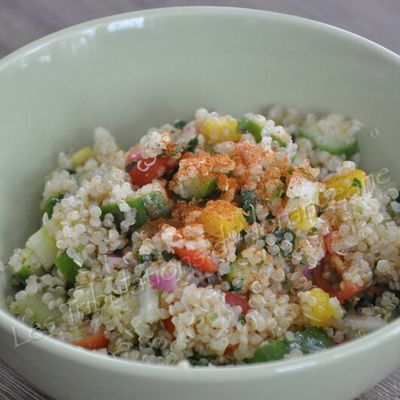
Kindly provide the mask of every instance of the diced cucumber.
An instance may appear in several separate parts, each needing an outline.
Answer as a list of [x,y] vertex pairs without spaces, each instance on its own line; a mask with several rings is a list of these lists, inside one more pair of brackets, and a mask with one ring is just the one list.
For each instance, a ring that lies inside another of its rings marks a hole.
[[66,251],[65,251],[55,260],[55,264],[62,274],[71,282],[75,282],[75,278],[77,274],[78,270],[81,266],[76,263],[73,259],[69,257]]
[[39,260],[42,266],[45,270],[49,270],[54,263],[54,261],[57,255],[57,249],[54,236],[48,231],[46,227],[42,227],[28,239],[26,246],[29,247]]
[[183,182],[184,190],[186,194],[183,198],[187,200],[199,200],[208,198],[218,193],[218,187],[216,178],[212,177],[192,177],[188,178]]
[[321,129],[317,126],[310,126],[308,127],[303,127],[299,129],[299,136],[310,140],[314,144],[316,148],[326,151],[334,155],[339,155],[344,154],[346,158],[350,158],[359,151],[358,143],[355,136],[350,136],[341,135],[340,132],[336,135],[324,135]]
[[255,208],[257,203],[257,199],[255,193],[251,191],[245,190],[247,189],[242,189],[240,193],[241,206],[245,212],[245,217],[247,221],[251,224],[255,222],[256,218],[256,213]]
[[243,287],[247,287],[251,279],[251,275],[256,271],[258,271],[259,267],[250,265],[242,259],[239,259],[232,263],[231,263],[229,272],[224,277],[225,280],[231,284],[231,290],[236,291],[240,290]]
[[262,134],[261,136],[262,128],[260,125],[253,121],[246,118],[243,119],[238,121],[238,129],[243,133],[249,132],[253,135],[256,142],[256,143],[260,143],[262,139]]
[[281,147],[286,148],[288,144],[289,143],[287,143],[282,139],[278,136],[274,134],[271,134],[271,136],[272,140],[278,143],[279,147]]
[[63,195],[59,195],[57,196],[53,196],[48,199],[44,205],[42,209],[42,214],[48,213],[47,214],[49,219],[51,219],[55,205],[61,201],[63,197]]
[[106,284],[102,281],[98,281],[94,282],[90,282],[88,286],[84,287],[79,286],[80,295],[76,302],[73,304],[86,315],[96,312],[104,304],[105,296],[104,289]]
[[168,204],[165,193],[161,191],[153,191],[142,196],[143,203],[147,213],[150,219],[156,219],[162,217],[168,217],[170,213],[169,205]]
[[142,198],[136,198],[128,200],[127,199],[127,204],[132,208],[136,208],[135,223],[132,227],[134,230],[138,229],[147,221],[148,217],[148,216],[144,202]]
[[275,340],[257,349],[253,357],[247,361],[253,363],[271,361],[283,359],[285,355],[289,353],[293,349],[299,349],[304,354],[308,354],[332,347],[333,345],[333,341],[322,328],[313,327],[311,328],[307,328],[303,331],[295,333],[294,340],[289,342],[287,339],[283,338]]
[[[129,199],[125,202],[132,208],[136,209],[135,223],[132,227],[133,230],[139,229],[148,219],[155,219],[161,217],[168,217],[170,212],[166,197],[166,195],[161,191],[157,190],[143,195],[140,197]],[[101,205],[102,215],[103,217],[109,213],[113,215],[115,224],[119,230],[122,222],[125,218],[124,214],[120,210],[118,204]]]
[[10,304],[10,310],[14,315],[19,316],[24,316],[27,309],[29,309],[32,314],[30,318],[39,328],[46,329],[52,323],[58,320],[61,316],[61,315],[57,307],[52,310],[50,310],[46,304],[42,301],[41,297],[44,293],[39,293],[35,295],[28,295],[22,300],[17,300]]

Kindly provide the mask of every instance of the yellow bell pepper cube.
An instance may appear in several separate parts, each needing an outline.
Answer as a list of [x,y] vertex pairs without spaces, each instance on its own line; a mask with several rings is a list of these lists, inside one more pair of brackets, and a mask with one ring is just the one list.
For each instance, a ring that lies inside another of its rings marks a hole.
[[355,169],[342,175],[337,175],[330,178],[325,182],[326,186],[326,189],[335,189],[335,193],[332,199],[339,200],[348,199],[356,195],[360,195],[365,185],[366,174],[363,170],[359,169]]
[[232,232],[239,232],[248,226],[248,224],[243,214],[243,210],[224,200],[217,200],[215,201],[209,201],[206,206],[202,211],[200,218],[200,222],[203,224],[205,232],[209,235],[218,239],[223,239],[229,237]]
[[70,158],[75,167],[84,165],[89,158],[91,157],[92,153],[91,148],[87,146],[82,148],[74,153]]
[[[327,327],[331,326],[334,319],[338,319],[338,313],[335,308],[331,303],[329,294],[323,290],[319,288],[314,288],[307,292],[302,295],[300,303],[303,311],[303,314],[308,322],[312,326],[323,327]],[[339,306],[339,304],[336,298],[337,303]],[[339,313],[340,316],[340,310]]]
[[293,211],[289,213],[289,219],[292,224],[294,228],[301,230],[309,230],[315,226],[317,216],[316,214],[316,210],[314,205],[309,205],[305,207],[298,207]]
[[220,117],[214,117],[206,119],[202,124],[200,128],[200,131],[204,136],[207,142],[211,144],[215,144],[227,141],[239,142],[242,134],[238,129],[238,123],[235,119],[230,116],[222,116]]

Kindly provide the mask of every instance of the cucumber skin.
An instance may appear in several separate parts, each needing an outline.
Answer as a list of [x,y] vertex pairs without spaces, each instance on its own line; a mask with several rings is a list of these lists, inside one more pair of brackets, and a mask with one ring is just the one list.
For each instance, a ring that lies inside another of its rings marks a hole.
[[186,180],[184,186],[189,195],[184,197],[187,200],[200,200],[208,198],[217,193],[218,193],[218,187],[216,178],[206,176],[208,177],[194,177]]
[[75,279],[77,274],[80,267],[78,264],[76,264],[74,260],[70,258],[66,252],[65,250],[55,261],[56,266],[60,271],[68,280],[68,281],[75,282]]
[[19,277],[23,282],[27,279],[33,274],[39,277],[45,274],[45,270],[41,267],[36,267],[34,268],[23,264],[19,270],[15,272],[15,275]]
[[132,208],[136,208],[135,223],[131,228],[135,230],[138,229],[147,221],[148,217],[144,202],[142,198],[137,198],[133,199],[127,200],[127,204]]
[[216,178],[211,178],[213,179],[208,180],[203,186],[199,187],[199,197],[200,199],[204,199],[209,197],[216,193],[218,191],[218,187]]
[[20,277],[22,280],[26,280],[29,276],[31,276],[33,272],[32,272],[30,268],[24,265],[22,265],[20,269],[16,272],[16,275]]
[[[143,224],[147,221],[148,217],[142,198],[136,198],[127,200],[127,204],[132,208],[136,209],[135,223],[132,227],[133,230],[139,229]],[[114,221],[119,231],[121,223],[125,218],[124,214],[120,210],[117,204],[110,204],[106,205],[100,206],[102,213],[103,218],[107,214],[112,214],[114,218]]]
[[280,360],[293,349],[297,349],[301,350],[303,354],[308,354],[332,347],[333,346],[333,342],[323,329],[315,327],[307,328],[303,331],[295,333],[295,337],[293,341],[289,342],[286,338],[277,339],[257,349],[253,357],[246,361],[249,363],[254,363]]
[[359,147],[358,142],[355,137],[351,143],[344,144],[337,147],[333,147],[327,144],[320,143],[316,138],[316,136],[305,129],[300,127],[299,132],[299,136],[305,138],[309,140],[314,144],[316,148],[327,152],[333,155],[344,155],[348,158],[350,158],[359,151]]
[[246,119],[240,120],[238,122],[238,130],[244,133],[248,132],[252,134],[256,142],[256,143],[260,143],[262,140],[262,136],[261,131],[262,133],[262,128],[255,122],[251,120],[244,118]]
[[10,311],[15,315],[23,315],[26,309],[32,310],[33,314],[32,320],[38,327],[42,329],[46,329],[53,321],[61,317],[60,313],[57,308],[50,310],[48,309],[47,305],[43,302],[39,296],[43,296],[43,294],[29,295],[23,300],[17,300],[10,304]]
[[[164,194],[160,191],[154,191],[139,197],[126,200],[127,204],[132,208],[136,209],[135,224],[131,227],[130,231],[139,229],[148,219],[155,219],[161,217],[168,217],[170,212],[168,204]],[[109,213],[113,215],[116,226],[120,231],[120,223],[125,219],[123,212],[121,212],[117,204],[101,205],[102,217]]]
[[274,134],[271,134],[271,136],[272,140],[273,140],[279,144],[279,148],[280,147],[286,148],[288,145],[288,143],[287,143],[281,139],[281,138]]
[[53,196],[48,199],[44,205],[42,209],[42,214],[48,213],[47,214],[49,219],[51,219],[55,205],[61,201],[63,197],[63,195],[58,195],[60,196]]
[[143,202],[147,213],[150,219],[156,219],[162,217],[168,217],[170,214],[170,210],[164,194],[160,191],[155,191],[147,194],[142,197]]

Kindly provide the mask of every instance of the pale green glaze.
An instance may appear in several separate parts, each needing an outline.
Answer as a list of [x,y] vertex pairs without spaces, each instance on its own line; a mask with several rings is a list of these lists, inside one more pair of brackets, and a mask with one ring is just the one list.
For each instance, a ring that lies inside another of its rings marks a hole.
[[[399,151],[400,115],[398,109],[400,93],[400,62],[398,56],[366,40],[335,28],[298,18],[250,10],[211,8],[183,8],[137,12],[94,21],[57,33],[25,47],[0,62],[0,125],[1,129],[0,168],[0,258],[6,259],[14,247],[22,245],[39,221],[38,203],[45,174],[53,168],[58,151],[91,142],[93,129],[100,124],[111,129],[124,146],[132,145],[149,127],[180,117],[189,118],[195,109],[202,106],[238,115],[247,111],[262,111],[272,103],[280,102],[306,110],[335,110],[358,118],[367,124],[361,142],[365,167],[373,171],[388,167],[391,176],[400,180],[400,169],[397,164]],[[22,340],[32,332],[1,310],[0,315],[0,355],[19,372],[39,387],[58,399],[114,399],[168,400],[241,399],[246,398],[275,400],[350,399],[376,382],[393,369],[400,359],[400,321],[354,343],[323,353],[298,360],[253,366],[186,370],[137,364],[103,357],[45,338],[34,338],[24,345],[14,348],[13,327]],[[368,133],[375,127],[381,134],[373,140]],[[9,287],[6,273],[1,282],[4,291]]]

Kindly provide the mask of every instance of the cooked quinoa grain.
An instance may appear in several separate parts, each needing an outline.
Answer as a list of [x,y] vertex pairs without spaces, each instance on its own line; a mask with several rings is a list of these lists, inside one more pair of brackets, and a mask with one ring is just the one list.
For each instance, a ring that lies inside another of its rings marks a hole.
[[359,121],[336,114],[303,116],[298,110],[275,105],[266,116],[249,113],[238,119],[202,109],[197,110],[193,121],[180,121],[151,129],[128,151],[121,150],[109,132],[103,128],[96,129],[93,146],[58,155],[58,167],[47,177],[43,192],[41,225],[21,249],[16,249],[7,264],[0,263],[0,269],[11,268],[16,286],[15,295],[8,299],[10,311],[21,320],[54,337],[77,346],[130,360],[180,365],[218,365],[268,361],[296,357],[346,342],[382,326],[398,316],[400,299],[400,192],[394,187],[383,190],[360,168],[357,135],[362,126]]

